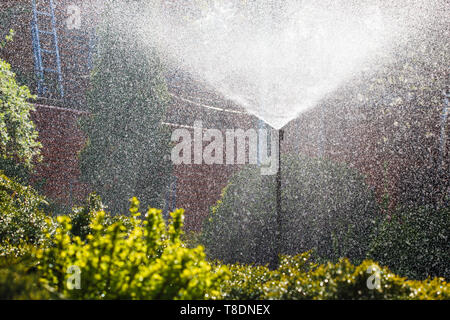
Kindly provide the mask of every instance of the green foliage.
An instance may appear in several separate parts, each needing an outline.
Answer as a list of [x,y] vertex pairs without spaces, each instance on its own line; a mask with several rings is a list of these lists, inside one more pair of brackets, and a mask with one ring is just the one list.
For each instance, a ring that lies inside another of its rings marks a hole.
[[39,196],[33,188],[29,186],[24,186],[8,178],[0,172],[0,256],[7,255],[20,255],[24,252],[20,249],[26,244],[41,245],[45,242],[44,230],[47,228],[46,219],[48,219],[43,211],[47,203],[41,196]]
[[[276,270],[271,271],[266,266],[236,265],[230,266],[231,278],[225,282],[222,288],[224,292],[223,295],[225,299],[313,299],[317,300],[330,299],[450,299],[450,286],[442,279],[436,278],[432,280],[418,281],[407,280],[392,273],[387,268],[383,268],[373,261],[365,260],[358,266],[353,265],[346,259],[341,259],[335,264],[330,262],[320,265],[313,264],[310,260],[310,253],[308,252],[291,257],[282,255],[280,267]],[[379,286],[374,280],[370,276],[379,276]],[[369,289],[368,282],[374,285]]]
[[[160,210],[150,209],[142,219],[139,210],[139,203],[136,198],[131,199],[130,217],[117,218],[105,212],[98,196],[92,194],[84,207],[75,208],[70,216],[58,216],[55,221],[48,218],[40,221],[37,234],[43,234],[48,241],[22,241],[23,235],[16,241],[10,241],[17,234],[33,234],[30,230],[8,233],[5,238],[14,250],[5,251],[0,259],[0,298],[9,299],[243,299],[450,299],[450,286],[441,278],[418,281],[400,277],[373,261],[365,260],[357,267],[344,257],[335,263],[316,264],[312,262],[311,252],[290,256],[284,255],[280,256],[280,265],[275,271],[260,265],[242,265],[238,264],[226,266],[216,263],[208,263],[202,246],[188,248],[181,239],[196,239],[191,235],[183,236],[183,210],[174,211],[167,226],[164,221]],[[15,212],[17,208],[29,208],[29,216],[38,211],[39,199],[31,200],[36,196],[31,188],[21,186],[4,177],[1,194],[2,212]],[[79,267],[80,289],[70,288],[71,278],[74,274],[70,271],[72,266]],[[374,279],[374,275],[379,277],[379,287]],[[18,190],[17,194],[11,195],[11,190]],[[368,283],[374,285],[373,289],[369,289]],[[18,259],[15,250],[21,253]]]
[[5,39],[0,42],[0,49],[3,49],[6,45],[7,43],[12,41],[15,33],[13,29],[10,29],[9,32],[9,34],[5,36]]
[[41,145],[37,140],[38,134],[30,117],[30,113],[35,108],[27,101],[34,98],[26,86],[19,86],[16,81],[15,75],[11,70],[11,66],[5,61],[0,58],[0,157],[5,158],[10,158],[21,162],[30,167],[33,159],[39,155]]
[[192,248],[196,247],[199,245],[201,245],[200,238],[201,240],[201,233],[197,231],[190,231],[188,232],[183,234],[182,236],[182,240],[185,244],[187,247]]
[[394,272],[413,279],[423,279],[436,276],[450,279],[450,268],[449,264],[450,258],[450,209],[446,207],[438,210],[427,207],[421,207],[419,208],[401,208],[394,212],[391,216],[387,216],[378,228],[376,237],[371,245],[370,253],[370,257],[391,268]]
[[[21,183],[28,184],[29,180],[30,172],[30,167],[26,160],[24,164],[18,161],[16,155],[13,156],[4,154],[0,158],[0,170],[4,172],[7,176],[16,180]],[[13,41],[14,31],[11,29],[8,34],[3,41],[0,42],[0,49],[3,49],[7,43]],[[15,86],[12,84],[8,90],[10,96],[18,93],[10,88]],[[15,81],[15,75],[10,73],[9,80]],[[17,124],[13,125],[6,123],[10,126],[13,127],[17,126]],[[12,106],[6,106],[7,109],[11,109]],[[21,110],[17,110],[12,112],[16,113]],[[6,81],[6,75],[0,75],[4,77]],[[35,141],[30,140],[31,144]],[[22,100],[19,104],[23,104]],[[0,103],[3,103],[1,98]],[[12,100],[13,98],[8,99]],[[5,89],[5,93],[7,92]]]
[[13,159],[5,158],[0,158],[0,170],[8,177],[24,185],[30,184],[31,180],[30,178],[32,173],[32,169],[22,163],[18,162]]
[[[219,297],[219,287],[228,275],[225,267],[215,268],[205,261],[205,255],[201,246],[191,249],[184,247],[181,241],[183,218],[183,210],[177,210],[171,214],[172,219],[166,227],[160,210],[149,209],[144,219],[140,219],[139,202],[133,197],[130,208],[132,228],[129,232],[120,220],[108,226],[105,222],[105,211],[98,211],[92,216],[90,228],[92,232],[83,241],[80,237],[71,235],[72,226],[70,217],[62,216],[57,217],[59,225],[54,236],[49,235],[53,245],[39,250],[35,256],[38,260],[42,283],[60,293],[66,298],[93,299],[212,299]],[[80,267],[81,289],[69,289],[66,284],[71,275],[68,271],[70,266]]]
[[85,240],[87,235],[92,233],[90,228],[91,220],[95,217],[95,213],[104,209],[104,207],[101,202],[101,198],[94,193],[91,193],[88,197],[85,205],[83,206],[73,208],[72,212],[68,215],[71,220],[72,227],[70,231],[72,235],[80,237],[83,240]]
[[[86,239],[87,235],[92,234],[91,222],[95,217],[97,212],[102,211],[105,209],[100,197],[95,193],[91,193],[88,197],[84,206],[74,207],[68,216],[71,220],[72,227],[70,231],[73,236],[79,236],[82,240]],[[109,213],[105,213],[105,215],[103,223],[105,226],[109,226],[117,222],[121,222],[126,228],[126,230],[131,230],[133,226],[132,225],[130,220],[127,216],[119,215],[112,215]]]
[[104,202],[112,212],[125,213],[128,199],[136,195],[144,204],[154,207],[162,207],[164,195],[172,165],[163,157],[169,155],[170,133],[162,124],[168,97],[167,89],[162,71],[162,65],[155,53],[149,48],[144,47],[134,36],[133,21],[138,9],[131,4],[122,10],[116,10],[113,3],[109,4],[113,7],[107,10],[98,32],[99,36],[93,72],[91,78],[91,88],[88,94],[88,105],[91,116],[82,123],[82,128],[88,137],[87,145],[81,156],[81,169],[83,178],[102,198]]
[[0,300],[18,300],[43,299],[58,298],[40,284],[38,276],[34,270],[33,272],[34,263],[28,259],[23,258],[11,260],[1,256],[0,261]]
[[[378,206],[372,191],[366,185],[363,177],[357,172],[339,164],[324,160],[287,155],[282,158],[282,245],[281,252],[292,255],[312,249],[320,260],[335,260],[345,256],[357,262],[365,258],[378,214]],[[224,191],[221,199],[211,211],[210,217],[204,224],[202,241],[211,257],[229,263],[238,261],[244,263],[266,263],[274,253],[276,218],[275,176],[261,176],[259,167],[247,167],[233,177]]]

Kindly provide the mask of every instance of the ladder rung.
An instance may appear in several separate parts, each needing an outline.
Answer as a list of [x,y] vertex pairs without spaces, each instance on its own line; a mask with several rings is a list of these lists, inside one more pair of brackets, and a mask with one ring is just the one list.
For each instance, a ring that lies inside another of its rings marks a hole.
[[56,54],[56,51],[54,50],[41,49],[41,51],[47,53],[52,54]]
[[58,71],[53,69],[45,68],[42,70],[46,72],[58,73]]
[[39,30],[37,31],[44,34],[53,35],[54,35],[54,32],[45,30]]
[[39,11],[36,11],[36,14],[45,15],[46,16],[50,16],[51,17],[52,16],[51,13]]

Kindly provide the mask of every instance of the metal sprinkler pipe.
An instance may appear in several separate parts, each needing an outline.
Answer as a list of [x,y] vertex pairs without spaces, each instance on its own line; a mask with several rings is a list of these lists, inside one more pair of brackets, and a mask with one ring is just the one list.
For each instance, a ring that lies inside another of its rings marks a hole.
[[279,259],[279,254],[281,253],[282,243],[282,217],[281,194],[281,143],[284,138],[284,132],[281,128],[278,132],[278,167],[276,177],[276,227],[275,248],[270,266],[270,268],[274,270],[278,267]]

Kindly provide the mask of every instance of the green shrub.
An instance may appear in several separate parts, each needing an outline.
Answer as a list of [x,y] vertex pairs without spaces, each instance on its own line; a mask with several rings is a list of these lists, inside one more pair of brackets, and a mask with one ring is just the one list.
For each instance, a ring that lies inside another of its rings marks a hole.
[[16,160],[30,167],[33,161],[40,153],[41,144],[37,140],[38,134],[30,117],[30,112],[35,109],[27,100],[34,98],[26,86],[19,86],[16,81],[15,75],[11,70],[11,66],[5,61],[0,58],[0,157],[12,159]]
[[[224,299],[313,299],[317,300],[326,299],[450,299],[450,286],[442,279],[436,278],[432,280],[418,281],[408,280],[392,273],[387,268],[383,268],[373,261],[365,260],[358,266],[351,264],[348,259],[341,259],[335,264],[330,262],[322,265],[313,264],[310,260],[310,253],[308,252],[291,257],[282,255],[280,267],[276,270],[269,270],[266,266],[234,265],[230,266],[231,278],[224,283],[222,287]],[[379,285],[374,280],[374,274],[379,276]],[[368,282],[374,286],[369,290]]]
[[0,172],[0,255],[5,255],[9,254],[20,255],[22,246],[26,244],[42,245],[45,240],[45,236],[44,231],[47,225],[45,220],[48,219],[43,210],[47,203],[31,186],[24,186],[10,179]]
[[15,181],[24,185],[29,185],[31,181],[30,177],[31,177],[32,170],[28,167],[22,163],[21,163],[9,158],[0,158],[0,170],[8,177],[15,180]]
[[[202,246],[192,249],[186,248],[181,241],[183,218],[183,210],[177,210],[171,214],[172,218],[170,224],[166,227],[160,210],[149,209],[144,220],[139,218],[137,198],[133,198],[130,211],[132,215],[130,219],[133,227],[129,233],[121,220],[110,225],[105,224],[105,211],[99,211],[94,214],[90,226],[92,232],[86,235],[86,241],[82,241],[79,236],[72,236],[70,232],[72,227],[70,218],[62,215],[57,218],[59,225],[52,239],[52,246],[37,251],[36,258],[40,261],[39,268],[42,283],[69,298],[92,299],[193,299],[218,298],[220,284],[227,276],[226,268],[221,267],[213,268],[206,260]],[[80,269],[81,288],[72,290],[66,285],[71,275],[68,271],[72,265]]]
[[[72,211],[68,215],[71,220],[71,224],[72,226],[70,232],[72,236],[79,236],[83,241],[86,239],[87,235],[92,234],[91,221],[95,218],[97,211],[104,211],[105,207],[102,202],[101,197],[95,193],[91,193],[88,197],[84,206],[72,207]],[[105,212],[105,215],[103,223],[105,227],[112,225],[113,223],[120,222],[126,227],[126,230],[131,230],[133,226],[128,216],[120,215],[113,215],[109,213]]]
[[[54,299],[58,297],[39,283],[39,278],[36,272],[36,261],[31,258],[30,254],[26,254],[19,258],[11,256],[0,256],[0,300],[47,299]],[[26,248],[25,252],[31,252],[32,248]]]
[[37,275],[33,274],[27,274],[23,266],[18,265],[14,265],[8,268],[0,268],[0,300],[18,300],[41,299],[49,299],[51,296],[49,291],[40,287]]
[[[292,255],[312,249],[321,260],[335,260],[345,256],[357,262],[365,258],[378,214],[378,206],[374,195],[364,182],[364,177],[357,172],[342,165],[329,161],[289,155],[282,157],[282,203],[282,253]],[[275,176],[261,176],[259,167],[249,166],[234,176],[224,191],[221,199],[212,209],[209,217],[204,224],[202,240],[210,257],[229,263],[237,262],[248,263],[266,263],[274,253],[276,214]]]
[[371,244],[370,257],[391,268],[394,272],[413,279],[423,279],[436,276],[450,279],[450,208],[446,207],[438,210],[427,207],[421,207],[419,208],[401,208],[394,212],[391,216],[387,216],[378,228],[377,235]]
[[200,241],[201,233],[197,231],[190,231],[188,232],[183,234],[182,238],[183,244],[184,242],[186,246],[190,248],[194,248],[201,244]]

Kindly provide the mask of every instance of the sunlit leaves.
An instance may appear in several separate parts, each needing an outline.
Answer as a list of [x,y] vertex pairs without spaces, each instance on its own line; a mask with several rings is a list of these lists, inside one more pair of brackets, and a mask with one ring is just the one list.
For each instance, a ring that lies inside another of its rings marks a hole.
[[11,66],[5,61],[0,58],[0,156],[3,158],[10,158],[21,161],[26,165],[30,167],[33,161],[40,153],[41,144],[37,140],[38,134],[30,117],[30,113],[34,110],[34,106],[27,101],[34,97],[26,86],[19,86],[16,81],[15,75],[11,70]]
[[[91,216],[90,231],[84,242],[77,236],[71,236],[71,221],[69,217],[57,217],[59,225],[52,239],[53,245],[40,251],[38,256],[42,282],[51,287],[55,288],[66,297],[89,299],[196,299],[220,297],[219,286],[227,276],[226,267],[215,267],[208,263],[202,247],[190,249],[183,246],[180,239],[183,222],[183,210],[178,210],[172,213],[168,226],[164,222],[160,210],[149,209],[144,220],[140,220],[139,201],[132,197],[129,219],[132,227],[128,230],[121,221],[109,225],[105,224],[106,213],[100,210]],[[68,290],[65,284],[68,277],[67,268],[73,264],[81,269],[81,290]]]
[[[336,263],[329,262],[325,264],[317,265],[310,261],[310,252],[292,256],[281,256],[281,266],[276,270],[270,270],[265,266],[234,265],[230,266],[231,277],[222,287],[225,299],[313,299],[317,300],[330,299],[450,299],[450,285],[441,278],[428,279],[423,281],[416,281],[397,276],[388,269],[380,266],[375,262],[368,260],[363,261],[359,266],[352,265],[347,259],[341,259]],[[370,274],[367,270],[376,270],[380,286],[371,289],[367,284]]]

